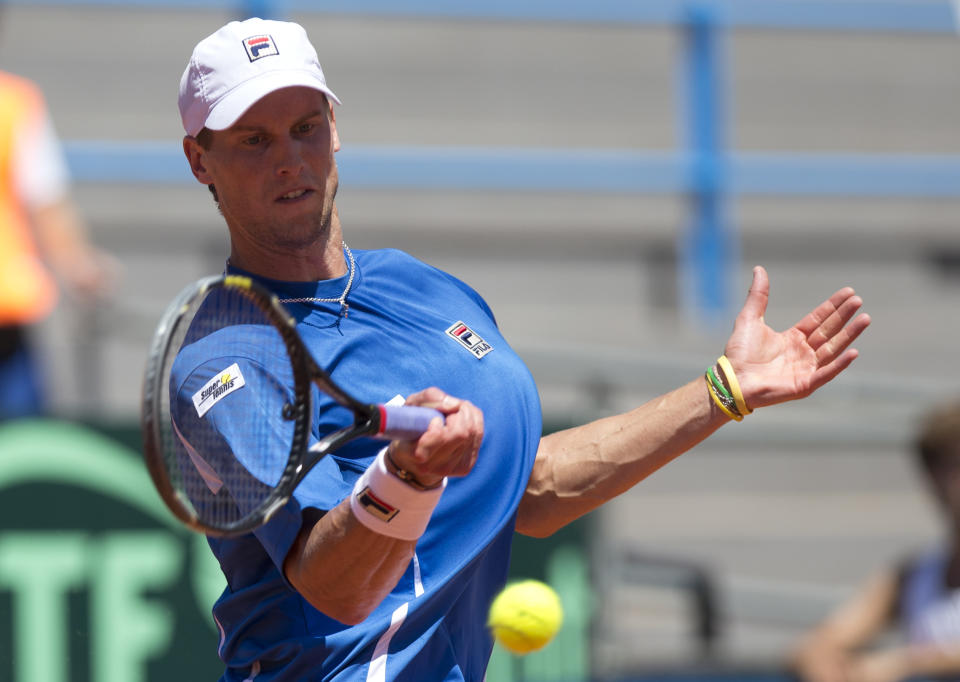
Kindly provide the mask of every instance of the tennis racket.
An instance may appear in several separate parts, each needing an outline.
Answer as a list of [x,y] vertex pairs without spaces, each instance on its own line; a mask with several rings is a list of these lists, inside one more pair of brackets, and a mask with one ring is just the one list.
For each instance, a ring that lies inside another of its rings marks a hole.
[[[207,277],[187,287],[168,307],[154,336],[144,376],[141,419],[145,462],[158,492],[173,514],[188,527],[212,536],[227,537],[247,533],[266,523],[287,501],[312,468],[328,454],[361,437],[414,440],[442,413],[429,408],[362,403],[338,386],[314,360],[295,328],[295,323],[277,298],[248,277],[228,276]],[[324,419],[336,417],[336,423],[322,425],[329,433],[310,445],[312,407],[317,399],[332,399],[335,408],[324,411]]]

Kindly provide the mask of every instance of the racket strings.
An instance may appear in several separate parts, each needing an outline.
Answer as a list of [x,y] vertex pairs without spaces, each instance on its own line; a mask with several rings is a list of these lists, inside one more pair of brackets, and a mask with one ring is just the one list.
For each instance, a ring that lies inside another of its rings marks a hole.
[[163,446],[167,473],[179,503],[205,527],[227,528],[242,521],[253,523],[270,499],[289,465],[290,448],[296,423],[289,419],[289,405],[294,399],[293,370],[284,339],[269,317],[245,290],[232,287],[214,287],[195,300],[168,348],[165,364],[168,390],[164,393],[168,428],[164,431]]

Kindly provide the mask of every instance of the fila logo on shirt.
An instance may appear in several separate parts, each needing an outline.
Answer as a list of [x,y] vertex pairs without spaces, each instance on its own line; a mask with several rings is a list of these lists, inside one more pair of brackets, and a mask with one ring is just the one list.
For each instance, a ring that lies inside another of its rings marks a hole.
[[493,350],[493,347],[462,321],[458,321],[452,325],[446,330],[446,334],[456,341],[478,359],[480,359]]
[[253,62],[259,59],[267,56],[278,55],[279,53],[273,39],[270,35],[259,35],[246,38],[242,41],[250,61]]

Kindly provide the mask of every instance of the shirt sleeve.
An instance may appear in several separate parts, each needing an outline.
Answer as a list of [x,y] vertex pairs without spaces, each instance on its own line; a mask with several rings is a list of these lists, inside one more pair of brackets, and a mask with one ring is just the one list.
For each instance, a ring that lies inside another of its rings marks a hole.
[[[221,356],[194,366],[191,350],[178,356],[171,379],[171,410],[179,440],[187,446],[180,455],[185,477],[193,480],[191,498],[195,505],[222,505],[226,515],[238,518],[253,510],[249,502],[261,503],[287,468],[294,435],[294,422],[284,418],[284,404],[293,400],[291,378],[242,356]],[[302,526],[301,509],[308,506],[329,510],[343,497],[345,484],[335,459],[328,457],[321,460],[294,492],[289,501],[276,511],[269,522],[252,531],[281,573],[284,560]],[[239,495],[230,495],[232,487]]]
[[25,122],[14,143],[12,158],[13,166],[12,171],[17,191],[24,204],[31,208],[37,208],[59,202],[68,195],[70,178],[63,150],[50,117],[45,108],[40,107],[37,113]]

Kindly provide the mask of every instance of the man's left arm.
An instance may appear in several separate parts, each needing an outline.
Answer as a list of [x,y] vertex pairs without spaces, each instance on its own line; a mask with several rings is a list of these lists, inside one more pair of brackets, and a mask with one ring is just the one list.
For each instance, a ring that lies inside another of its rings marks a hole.
[[[625,491],[707,437],[731,419],[711,396],[706,381],[700,377],[631,411],[546,436],[541,440],[531,477],[518,511],[517,532],[543,538]],[[805,397],[841,373],[857,356],[857,351],[848,347],[870,323],[869,315],[856,315],[863,301],[849,287],[841,289],[785,332],[775,332],[763,320],[769,296],[769,281],[765,270],[757,266],[745,305],[736,318],[733,332],[723,351],[738,383],[738,396],[749,410]]]
[[846,678],[850,682],[899,682],[903,680],[932,678],[933,679],[953,679],[960,671],[960,641],[947,644],[907,644],[865,653],[854,658],[849,667]]

